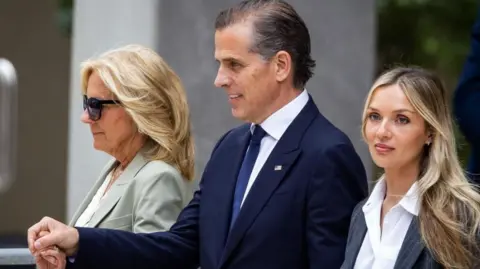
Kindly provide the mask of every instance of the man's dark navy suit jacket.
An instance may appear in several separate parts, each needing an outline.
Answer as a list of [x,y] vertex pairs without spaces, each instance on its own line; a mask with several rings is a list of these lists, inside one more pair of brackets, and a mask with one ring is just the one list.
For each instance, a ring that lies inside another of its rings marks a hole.
[[469,176],[473,183],[480,184],[480,11],[473,27],[471,39],[471,50],[465,63],[454,98],[454,110],[457,122],[460,129],[471,146],[471,154],[468,165]]
[[230,131],[221,138],[215,147],[201,179],[199,190],[195,192],[193,199],[180,215],[177,222],[170,231],[147,234],[138,234],[104,229],[78,228],[80,237],[79,248],[74,264],[69,264],[67,268],[129,268],[187,269],[200,267],[204,269],[339,269],[343,261],[351,214],[356,204],[367,197],[368,191],[366,173],[363,165],[348,137],[321,115],[311,98],[278,142],[261,170],[244,203],[232,230],[229,229],[234,189],[238,172],[248,145],[250,125],[246,124]]

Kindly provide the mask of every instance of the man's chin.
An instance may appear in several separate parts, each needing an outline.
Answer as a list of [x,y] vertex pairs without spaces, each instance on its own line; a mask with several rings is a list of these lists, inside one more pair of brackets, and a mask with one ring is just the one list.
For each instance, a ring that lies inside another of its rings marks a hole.
[[238,120],[246,122],[249,122],[248,117],[246,117],[245,113],[242,112],[244,111],[240,111],[242,110],[232,108],[231,110],[232,116]]

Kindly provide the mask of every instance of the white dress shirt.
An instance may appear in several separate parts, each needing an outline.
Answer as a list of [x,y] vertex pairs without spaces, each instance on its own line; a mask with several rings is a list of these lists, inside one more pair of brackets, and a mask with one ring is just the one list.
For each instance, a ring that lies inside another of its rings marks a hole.
[[[259,153],[250,176],[241,205],[243,205],[248,193],[261,169],[265,163],[275,146],[286,130],[308,102],[309,96],[306,90],[303,90],[303,92],[283,107],[271,115],[264,121],[260,125],[265,131],[267,133],[261,142]],[[254,125],[255,124],[251,124],[251,131],[253,135]]]
[[100,203],[106,196],[106,194],[104,195],[106,189],[110,181],[112,176],[112,172],[110,172],[105,178],[105,179],[103,183],[99,188],[87,207],[77,220],[74,226],[79,227],[87,227],[91,219],[98,208],[100,204]]
[[366,203],[362,209],[364,213],[367,227],[367,232],[358,254],[354,268],[357,269],[393,269],[399,252],[410,224],[414,216],[418,216],[419,209],[418,198],[418,191],[416,182],[412,185],[405,196],[394,206],[390,210],[384,217],[382,230],[380,227],[380,220],[382,204],[384,200],[386,188],[386,184],[383,177],[376,185]]
[[[104,182],[103,183],[99,188],[96,193],[87,207],[77,220],[74,226],[77,227],[88,227],[88,225],[91,219],[98,208],[100,204],[100,203],[107,195],[105,191],[111,179],[112,175],[113,169],[112,169],[105,178]],[[71,263],[75,263],[75,257],[73,256],[69,257],[68,258]]]

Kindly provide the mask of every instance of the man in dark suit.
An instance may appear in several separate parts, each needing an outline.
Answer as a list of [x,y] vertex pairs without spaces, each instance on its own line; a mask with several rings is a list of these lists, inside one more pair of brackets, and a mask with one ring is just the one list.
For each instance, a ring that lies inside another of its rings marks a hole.
[[454,97],[454,111],[458,125],[471,147],[471,155],[469,161],[467,170],[472,181],[477,184],[480,184],[480,12],[473,27],[471,42],[471,51],[465,63]]
[[[322,116],[304,86],[311,76],[315,63],[310,56],[310,39],[307,27],[292,7],[283,1],[269,0],[245,1],[220,13],[216,21],[215,44],[215,57],[219,64],[215,85],[224,89],[227,93],[233,115],[247,123],[226,133],[217,143],[203,173],[199,189],[169,232],[146,234],[136,234],[111,230],[68,227],[50,218],[45,218],[29,229],[29,248],[41,260],[41,249],[56,245],[70,257],[72,268],[195,268],[199,266],[203,269],[298,269],[307,268],[338,269],[342,264],[351,214],[355,205],[367,196],[367,181],[364,166],[347,136]],[[42,231],[51,233],[39,238]]]

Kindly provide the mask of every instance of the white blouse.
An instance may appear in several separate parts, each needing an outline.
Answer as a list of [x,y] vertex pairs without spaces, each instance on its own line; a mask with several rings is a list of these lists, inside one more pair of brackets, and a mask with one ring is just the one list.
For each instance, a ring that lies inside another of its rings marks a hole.
[[418,198],[418,191],[416,182],[412,185],[405,196],[394,206],[390,210],[384,217],[383,226],[381,230],[380,219],[382,204],[385,196],[386,186],[385,180],[381,179],[376,185],[365,205],[362,209],[364,213],[367,227],[367,232],[358,254],[354,268],[357,269],[393,269],[399,252],[413,217],[418,216],[419,209]]
[[112,176],[112,172],[110,172],[105,178],[104,182],[103,183],[97,191],[95,195],[92,199],[89,204],[84,211],[77,220],[74,226],[79,227],[88,227],[88,225],[92,217],[98,208],[100,203],[107,195],[107,194],[104,195],[106,189],[110,181]]

